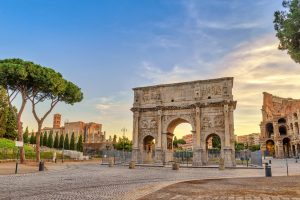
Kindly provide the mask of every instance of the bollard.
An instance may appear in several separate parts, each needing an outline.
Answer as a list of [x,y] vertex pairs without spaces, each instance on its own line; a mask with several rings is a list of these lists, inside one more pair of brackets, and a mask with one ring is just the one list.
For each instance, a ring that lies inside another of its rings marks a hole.
[[268,165],[268,163],[265,163],[265,176],[268,177],[272,177],[272,173],[271,166]]
[[114,160],[111,156],[111,158],[109,158],[109,167],[113,167],[114,165]]
[[180,166],[180,164],[175,162],[172,164],[172,170],[179,170]]
[[18,162],[16,162],[15,174],[19,173],[18,172]]
[[39,171],[44,171],[44,163],[45,162],[41,161],[39,163]]
[[129,164],[129,169],[135,169],[135,161],[131,161]]

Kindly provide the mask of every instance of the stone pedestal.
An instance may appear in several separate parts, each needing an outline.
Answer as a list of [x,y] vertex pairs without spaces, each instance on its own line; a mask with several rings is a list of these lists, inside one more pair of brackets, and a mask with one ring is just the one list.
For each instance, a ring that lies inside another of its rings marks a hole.
[[132,149],[132,157],[131,161],[134,161],[136,164],[138,161],[138,159],[139,149]]
[[225,159],[221,158],[219,160],[219,170],[225,170],[225,165],[224,160]]
[[156,149],[155,154],[155,163],[158,164],[163,164],[163,151],[160,149]]
[[203,156],[203,151],[204,153],[203,149],[199,148],[198,149],[194,149],[193,154],[193,166],[202,166],[203,164],[202,160]]
[[223,150],[224,152],[224,163],[225,167],[235,167],[236,165],[234,151],[232,149],[228,148],[227,148]]
[[115,157],[109,157],[109,167],[113,167],[115,163],[114,158]]

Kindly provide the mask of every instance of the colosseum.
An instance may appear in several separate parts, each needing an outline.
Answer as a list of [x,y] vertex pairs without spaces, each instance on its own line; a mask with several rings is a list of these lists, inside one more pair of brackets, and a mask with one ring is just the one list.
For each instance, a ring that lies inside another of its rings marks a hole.
[[263,95],[263,99],[262,114],[263,120],[260,125],[261,131],[261,136],[260,140],[261,144],[261,149],[265,155],[274,157],[279,158],[286,158],[300,155],[300,140],[299,129],[300,117],[299,119],[300,111],[300,99],[284,98],[278,97],[271,94],[265,92]]

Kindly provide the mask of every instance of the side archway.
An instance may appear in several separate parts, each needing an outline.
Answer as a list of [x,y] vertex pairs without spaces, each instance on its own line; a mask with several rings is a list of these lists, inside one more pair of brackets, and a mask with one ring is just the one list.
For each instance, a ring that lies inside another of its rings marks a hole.
[[219,134],[215,133],[210,133],[205,136],[204,145],[205,147],[204,152],[205,150],[204,164],[208,165],[206,164],[214,163],[218,162],[221,157],[224,157],[221,155],[223,155],[222,151],[223,147],[222,137]]
[[145,138],[144,136],[143,143],[143,161],[144,163],[148,163],[149,164],[154,162],[155,152],[155,140],[153,136],[149,135],[148,134]]

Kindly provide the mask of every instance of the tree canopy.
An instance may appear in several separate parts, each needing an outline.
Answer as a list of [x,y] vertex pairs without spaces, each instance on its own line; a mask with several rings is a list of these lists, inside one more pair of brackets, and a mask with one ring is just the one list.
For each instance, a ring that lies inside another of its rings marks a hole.
[[279,45],[279,49],[282,50],[287,50],[287,52],[296,63],[300,63],[300,0],[284,0],[282,4],[285,10],[283,11],[276,11],[274,14],[275,19],[274,20],[274,27],[277,32],[277,34],[276,35],[280,42]]
[[131,151],[132,149],[132,141],[130,141],[127,137],[123,136],[124,137],[119,137],[119,139],[117,143],[115,145],[114,143],[114,148],[118,150],[123,150],[123,149],[127,151]]
[[[25,61],[21,59],[7,59],[3,60],[0,60],[0,85],[6,89],[8,94],[10,106],[12,102],[20,92],[22,99],[22,104],[18,114],[18,128],[19,140],[22,141],[22,130],[20,130],[21,115],[25,107],[26,103],[29,99],[32,104],[32,113],[38,124],[38,130],[36,140],[37,143],[36,148],[38,162],[40,159],[40,137],[42,126],[44,121],[54,108],[58,102],[64,102],[67,104],[73,105],[74,103],[79,102],[84,98],[80,88],[73,83],[63,78],[61,74],[50,68],[39,65],[29,61]],[[37,111],[37,104],[46,101],[50,103],[49,109],[45,113],[40,116]]]

